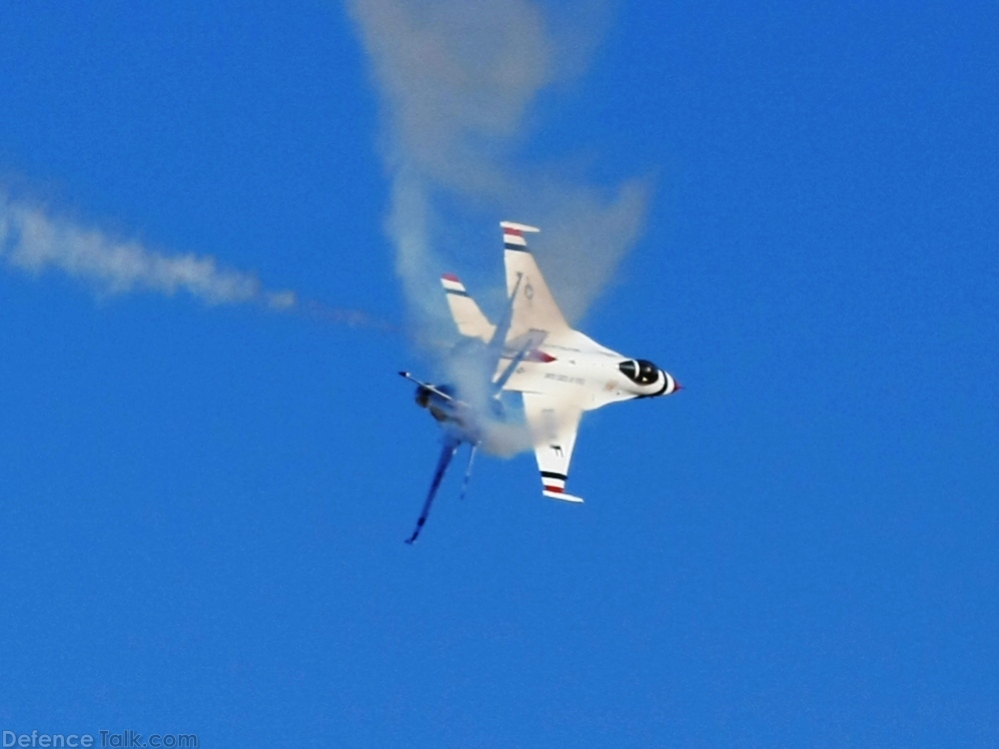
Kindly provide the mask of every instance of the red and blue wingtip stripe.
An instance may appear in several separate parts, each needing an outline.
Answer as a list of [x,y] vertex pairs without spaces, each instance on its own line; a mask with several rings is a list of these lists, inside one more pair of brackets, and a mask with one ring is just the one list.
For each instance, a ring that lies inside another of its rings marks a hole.
[[504,247],[506,250],[527,251],[527,245],[525,239],[520,231],[505,228],[503,233]]
[[537,228],[521,224],[510,222],[501,222],[501,226],[503,231],[504,248],[508,250],[523,251],[528,251],[527,244],[524,234],[539,232]]
[[563,473],[540,470],[544,491],[561,494],[565,492],[565,487],[567,475]]
[[451,273],[446,273],[441,275],[441,282],[447,294],[468,297],[469,295],[464,286],[456,275]]

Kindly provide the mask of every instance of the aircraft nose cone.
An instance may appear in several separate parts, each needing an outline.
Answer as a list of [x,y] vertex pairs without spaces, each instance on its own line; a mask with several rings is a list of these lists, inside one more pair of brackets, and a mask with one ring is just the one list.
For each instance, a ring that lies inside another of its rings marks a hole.
[[671,395],[682,389],[682,385],[671,375],[663,370],[662,373],[664,379],[665,385],[662,395]]

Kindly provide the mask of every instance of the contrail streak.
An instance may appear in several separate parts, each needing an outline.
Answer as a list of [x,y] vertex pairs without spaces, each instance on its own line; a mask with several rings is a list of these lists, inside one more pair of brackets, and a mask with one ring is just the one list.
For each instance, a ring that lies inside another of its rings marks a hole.
[[62,217],[54,216],[37,206],[0,193],[0,259],[8,266],[37,276],[50,271],[58,271],[85,282],[100,294],[114,295],[140,291],[152,292],[170,296],[183,292],[210,305],[255,303],[278,311],[296,306],[297,298],[292,290],[267,290],[254,274],[219,266],[213,257],[190,254],[167,254],[149,249],[136,241],[116,239],[99,229],[80,225]]
[[150,292],[172,297],[182,292],[211,306],[240,304],[253,305],[277,312],[295,314],[313,321],[395,334],[401,332],[398,327],[361,310],[331,306],[315,300],[303,299],[294,291],[286,289],[276,290],[265,287],[255,274],[220,266],[213,257],[188,253],[167,253],[150,249],[138,241],[118,239],[99,229],[56,215],[29,201],[14,198],[0,189],[0,264],[36,276],[51,272],[59,272],[84,283],[100,295],[110,296],[138,292]]

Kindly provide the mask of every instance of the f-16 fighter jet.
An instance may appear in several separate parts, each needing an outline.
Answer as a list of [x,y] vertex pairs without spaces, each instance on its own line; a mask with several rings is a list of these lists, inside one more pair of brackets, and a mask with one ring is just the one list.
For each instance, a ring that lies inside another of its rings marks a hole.
[[417,383],[416,402],[430,412],[444,430],[443,446],[423,509],[408,543],[415,543],[449,464],[463,442],[471,446],[461,494],[465,493],[477,449],[499,453],[496,443],[497,428],[505,423],[504,393],[520,393],[530,442],[535,451],[544,497],[581,504],[582,499],[566,491],[571,458],[582,414],[615,402],[671,395],[681,389],[674,377],[648,360],[629,358],[603,346],[568,325],[527,246],[526,235],[540,231],[534,227],[503,221],[507,300],[502,318],[495,325],[488,320],[455,274],[444,274],[441,279],[452,316],[466,344],[478,345],[480,355],[474,358],[482,377],[462,378],[462,382],[435,385],[420,381],[406,371],[399,374]]

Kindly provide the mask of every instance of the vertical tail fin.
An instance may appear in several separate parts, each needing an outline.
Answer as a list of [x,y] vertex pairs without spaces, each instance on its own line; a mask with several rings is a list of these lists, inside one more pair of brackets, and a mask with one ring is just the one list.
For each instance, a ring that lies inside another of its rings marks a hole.
[[446,292],[448,304],[453,318],[461,334],[466,337],[479,338],[486,342],[492,338],[495,328],[488,320],[457,277],[452,274],[444,274],[440,280]]

